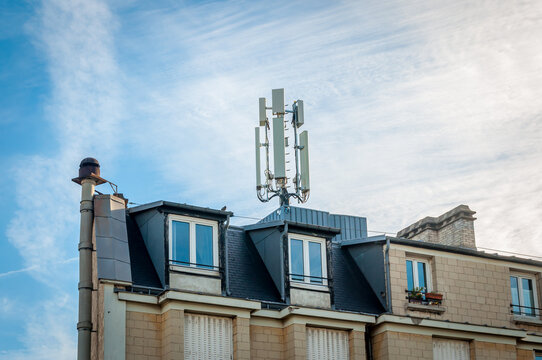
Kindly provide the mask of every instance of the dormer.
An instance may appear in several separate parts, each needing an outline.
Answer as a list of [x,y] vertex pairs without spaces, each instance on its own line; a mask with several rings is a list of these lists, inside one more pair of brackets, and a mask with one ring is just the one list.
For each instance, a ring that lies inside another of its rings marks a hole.
[[220,295],[223,291],[224,285],[224,254],[225,232],[224,225],[232,214],[231,212],[163,201],[159,201],[129,209],[130,215],[135,219],[155,269],[163,287],[179,290]]
[[340,229],[285,220],[275,220],[247,226],[245,228],[264,263],[284,302],[288,304],[320,308],[332,308],[333,304],[331,245],[332,239],[340,233]]

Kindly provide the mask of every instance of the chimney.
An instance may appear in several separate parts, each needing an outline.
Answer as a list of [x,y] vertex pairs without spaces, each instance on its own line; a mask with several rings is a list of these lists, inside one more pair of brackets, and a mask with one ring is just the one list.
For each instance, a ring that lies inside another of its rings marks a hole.
[[396,233],[398,237],[427,242],[445,245],[475,249],[476,247],[473,222],[477,219],[472,216],[477,212],[471,210],[467,205],[460,205],[455,208],[437,217],[426,217],[403,229]]
[[82,186],[80,206],[81,221],[80,226],[79,259],[79,314],[77,326],[78,334],[78,343],[77,360],[90,360],[91,356],[91,333],[93,328],[92,317],[92,295],[93,287],[92,274],[93,268],[92,264],[93,242],[92,243],[94,224],[94,198],[95,186],[105,183],[107,181],[100,177],[100,166],[98,161],[93,158],[86,158],[81,161],[79,169],[79,177],[71,180]]

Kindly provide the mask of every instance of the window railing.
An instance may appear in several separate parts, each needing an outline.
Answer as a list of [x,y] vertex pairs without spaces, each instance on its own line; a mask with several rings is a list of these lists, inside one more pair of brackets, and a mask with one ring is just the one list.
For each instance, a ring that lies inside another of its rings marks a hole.
[[539,316],[542,310],[542,308],[512,304],[510,304],[511,309],[511,313],[515,315],[537,317]]
[[331,280],[330,278],[324,277],[314,276],[299,274],[290,273],[289,275],[292,280],[292,281],[305,282],[305,279],[309,279],[308,283],[316,285],[324,285],[324,281],[326,284],[330,284]]
[[217,271],[221,269],[221,268],[222,267],[205,264],[195,263],[182,261],[174,260],[169,260],[169,264],[172,265],[182,266],[191,267],[195,267],[200,269],[217,270]]
[[409,303],[416,303],[424,305],[439,306],[442,304],[443,296],[442,294],[434,292],[429,292],[424,289],[414,289],[410,290],[406,289],[405,291],[407,294],[406,299],[408,299]]

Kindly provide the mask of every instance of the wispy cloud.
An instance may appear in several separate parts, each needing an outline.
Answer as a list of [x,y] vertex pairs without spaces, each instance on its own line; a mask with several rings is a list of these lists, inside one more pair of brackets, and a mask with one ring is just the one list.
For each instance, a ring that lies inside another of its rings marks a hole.
[[26,351],[2,354],[5,358],[72,359],[74,355],[74,330],[76,304],[71,297],[76,290],[76,272],[68,265],[77,251],[78,202],[78,188],[68,180],[76,176],[78,161],[92,153],[106,161],[116,148],[113,140],[122,112],[121,88],[119,82],[120,73],[117,67],[113,42],[113,35],[116,25],[114,16],[103,1],[43,1],[32,22],[28,24],[28,31],[46,59],[51,81],[51,94],[47,102],[46,116],[55,136],[56,147],[52,148],[49,155],[38,155],[19,159],[13,171],[16,184],[17,210],[9,225],[7,233],[9,241],[18,249],[24,260],[25,269],[0,274],[0,278],[18,272],[27,272],[36,279],[49,286],[61,299],[47,298],[45,293],[37,294],[35,300],[42,310],[22,320],[28,321],[27,332],[24,336]]
[[[154,70],[151,76],[131,78],[146,96],[137,109],[139,118],[130,134],[142,158],[152,159],[162,178],[179,189],[172,197],[218,206],[226,202],[240,214],[261,216],[275,205],[261,207],[255,198],[253,182],[252,127],[256,125],[256,97],[269,95],[270,88],[285,87],[288,100],[303,98],[306,102],[307,126],[311,133],[312,199],[308,206],[368,216],[370,227],[396,231],[423,216],[439,214],[462,202],[478,211],[477,236],[479,244],[530,253],[542,229],[534,224],[542,214],[538,199],[541,191],[535,173],[540,172],[542,131],[538,95],[542,80],[541,5],[533,1],[521,4],[497,2],[412,2],[320,3],[310,7],[294,2],[273,5],[237,3],[226,7],[216,3],[141,11],[127,22],[138,43],[148,44],[157,58],[135,55]],[[132,36],[120,41],[128,48],[134,40]]]

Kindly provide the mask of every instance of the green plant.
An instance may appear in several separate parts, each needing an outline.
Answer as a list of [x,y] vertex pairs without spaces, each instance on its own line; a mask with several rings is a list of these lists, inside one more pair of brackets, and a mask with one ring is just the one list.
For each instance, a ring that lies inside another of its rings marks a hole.
[[412,298],[421,299],[423,298],[423,293],[425,289],[424,287],[414,287],[411,292],[411,296]]

